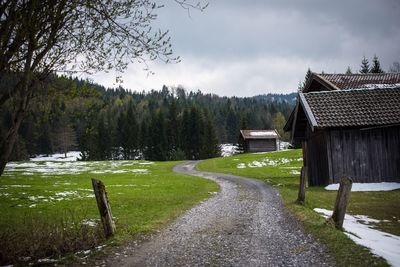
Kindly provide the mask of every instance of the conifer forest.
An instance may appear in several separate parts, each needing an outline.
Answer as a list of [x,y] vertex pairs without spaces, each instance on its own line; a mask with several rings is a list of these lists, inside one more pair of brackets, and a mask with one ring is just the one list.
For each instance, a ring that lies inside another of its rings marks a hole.
[[[109,89],[89,81],[63,76],[50,76],[36,91],[20,129],[10,160],[22,160],[38,154],[66,153],[73,150],[81,151],[81,160],[135,159],[160,160],[203,159],[218,156],[220,143],[237,143],[240,129],[268,129],[275,128],[281,130],[294,104],[295,94],[283,95],[262,95],[244,98],[232,97],[222,97],[212,94],[205,94],[200,91],[195,92],[179,87],[170,88],[165,87],[147,92],[135,92],[123,88]],[[11,122],[10,106],[5,105],[1,111],[1,129],[6,129]],[[13,79],[9,78],[8,83],[12,86]]]

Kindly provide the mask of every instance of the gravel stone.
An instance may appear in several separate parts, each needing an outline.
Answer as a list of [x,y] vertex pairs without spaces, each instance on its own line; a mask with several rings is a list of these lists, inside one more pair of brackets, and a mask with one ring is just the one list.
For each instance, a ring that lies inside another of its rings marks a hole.
[[284,208],[279,193],[272,187],[260,181],[231,175],[205,172],[195,170],[196,160],[175,166],[174,171],[205,178],[215,181],[220,185],[221,191],[217,194],[210,192],[214,197],[198,205],[187,212],[174,223],[166,228],[142,241],[132,243],[119,252],[125,257],[115,256],[110,256],[106,261],[107,266],[334,266],[334,262],[327,252],[326,248],[306,233],[302,227]]

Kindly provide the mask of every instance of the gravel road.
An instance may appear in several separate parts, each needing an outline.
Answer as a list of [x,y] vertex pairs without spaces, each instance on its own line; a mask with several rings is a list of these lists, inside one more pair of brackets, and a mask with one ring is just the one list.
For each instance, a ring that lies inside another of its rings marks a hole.
[[296,220],[285,211],[278,192],[270,186],[260,181],[231,175],[202,172],[195,170],[196,161],[176,165],[173,171],[202,177],[216,181],[220,185],[221,191],[212,198],[201,203],[186,213],[174,223],[147,240],[131,245],[111,260],[103,261],[102,265],[117,266],[330,266],[334,265],[323,246],[306,233]]

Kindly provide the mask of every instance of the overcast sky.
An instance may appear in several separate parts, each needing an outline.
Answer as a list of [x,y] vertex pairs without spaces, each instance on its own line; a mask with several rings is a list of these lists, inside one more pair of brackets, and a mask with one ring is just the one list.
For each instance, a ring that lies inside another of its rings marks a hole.
[[[160,10],[156,26],[170,31],[175,54],[181,56],[182,62],[178,64],[166,64],[159,62],[150,62],[149,67],[156,74],[148,76],[141,65],[131,65],[123,75],[123,87],[138,91],[155,89],[160,90],[162,85],[173,86],[181,85],[190,90],[200,90],[207,93],[213,93],[223,96],[250,96],[269,93],[287,93],[296,91],[299,82],[303,80],[308,67],[314,72],[343,73],[349,65],[353,72],[359,71],[361,59],[365,55],[370,61],[375,53],[379,58],[382,66],[386,71],[394,61],[400,61],[400,0],[337,0],[333,1],[311,0],[307,1],[227,0],[210,0],[208,8],[203,13],[192,10],[189,17],[186,11],[177,5],[172,0],[168,0],[165,7]],[[109,87],[115,86],[115,73],[104,74],[100,73],[91,78],[96,82]]]

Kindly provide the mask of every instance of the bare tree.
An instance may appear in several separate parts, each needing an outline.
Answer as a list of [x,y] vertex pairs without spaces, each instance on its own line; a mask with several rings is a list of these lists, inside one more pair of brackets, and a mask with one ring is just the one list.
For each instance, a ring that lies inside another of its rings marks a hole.
[[[154,30],[151,25],[157,18],[157,11],[163,6],[152,0],[121,0],[117,1],[107,0],[0,0],[0,84],[11,75],[17,80],[14,86],[0,90],[0,110],[8,102],[12,109],[12,125],[4,133],[0,141],[0,175],[2,174],[16,139],[17,133],[36,88],[41,85],[49,74],[57,72],[83,72],[90,73],[114,69],[118,72],[123,72],[129,63],[137,63],[146,64],[146,60],[160,60],[166,62],[179,62],[179,58],[173,55],[168,31]],[[186,9],[194,8],[202,10],[208,5],[202,2],[185,0],[174,1]]]

